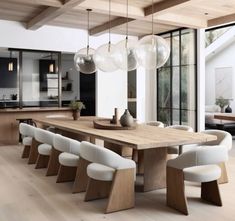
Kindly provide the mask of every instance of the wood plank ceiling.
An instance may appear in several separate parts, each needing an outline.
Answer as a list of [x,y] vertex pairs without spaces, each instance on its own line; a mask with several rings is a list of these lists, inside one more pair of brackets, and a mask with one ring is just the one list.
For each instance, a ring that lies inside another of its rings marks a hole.
[[[108,0],[8,0],[6,1],[0,1],[0,19],[5,20],[18,21],[24,23],[26,28],[32,30],[36,30],[44,25],[50,25],[86,29],[87,25],[87,15],[85,10],[89,8],[93,9],[90,20],[90,35],[99,35],[108,31],[109,24],[108,21]],[[180,27],[199,28],[204,28],[221,25],[225,23],[235,22],[235,0],[154,0],[154,33],[160,33],[176,29]],[[129,0],[129,18],[128,23],[130,35],[141,36],[151,33],[151,21],[152,9],[151,4],[152,0]],[[111,0],[111,21],[112,33],[125,34],[126,21],[126,0]]]

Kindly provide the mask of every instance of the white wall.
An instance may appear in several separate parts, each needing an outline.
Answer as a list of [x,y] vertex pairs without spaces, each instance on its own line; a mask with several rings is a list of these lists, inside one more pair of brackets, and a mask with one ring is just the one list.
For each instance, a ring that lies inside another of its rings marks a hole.
[[[52,26],[44,26],[36,31],[28,30],[24,27],[24,24],[17,22],[0,20],[0,26],[1,34],[0,47],[15,48],[22,48],[27,49],[59,51],[66,52],[75,52],[82,48],[86,47],[87,42],[87,32],[84,30],[69,28],[58,27]],[[105,34],[97,37],[90,37],[90,46],[96,49],[98,47],[103,44],[108,42],[108,36],[109,35]],[[111,39],[113,44],[119,41],[124,39],[123,35],[112,34]]]
[[[206,87],[205,91],[206,97],[205,101],[206,105],[211,105],[215,104],[216,99],[215,92],[215,69],[217,68],[232,67],[233,71],[233,81],[235,80],[235,64],[234,60],[235,48],[235,41],[233,41],[230,45],[226,47],[222,50],[217,53],[214,54],[210,59],[206,61],[206,73],[205,77]],[[231,102],[231,107],[234,113],[235,109],[235,100],[234,100],[232,101]],[[235,82],[232,84],[235,85]]]
[[119,118],[124,112],[124,111],[127,107],[127,72],[119,70],[114,72],[110,73],[99,71],[97,72],[96,79],[96,93],[97,97],[96,102],[96,115],[100,117],[106,117],[111,118],[114,114],[114,108],[118,108]]
[[205,30],[203,29],[197,31],[197,77],[197,119],[198,131],[203,131],[205,128]]
[[157,86],[156,75],[156,70],[147,70],[143,68],[139,67],[137,70],[137,119],[141,122],[146,122],[156,120],[157,108],[156,110],[157,105],[156,86]]

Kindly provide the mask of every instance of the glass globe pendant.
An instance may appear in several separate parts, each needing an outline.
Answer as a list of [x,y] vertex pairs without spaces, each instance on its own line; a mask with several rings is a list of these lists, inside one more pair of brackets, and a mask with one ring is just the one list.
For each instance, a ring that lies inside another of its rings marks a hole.
[[99,69],[104,72],[112,72],[117,70],[117,67],[114,62],[114,56],[115,46],[109,42],[108,44],[101,45],[100,47],[96,49],[94,56],[94,60],[97,67]]
[[93,57],[95,50],[89,47],[85,48],[80,49],[75,55],[74,58],[74,63],[75,67],[78,71],[83,73],[86,74],[91,74],[95,72],[96,72],[96,66]]
[[138,64],[135,52],[135,48],[137,44],[137,41],[128,39],[126,39],[122,41],[115,45],[115,50],[113,55],[114,61],[118,68],[129,71],[135,70],[137,68]]
[[144,37],[139,41],[135,51],[136,55],[139,65],[145,68],[145,69],[152,70],[156,69],[164,65],[168,59],[170,54],[170,48],[166,40],[163,38],[154,34],[153,25],[154,27],[154,20],[153,16],[154,12],[153,8],[154,8],[153,4],[153,0],[152,1],[152,34]]
[[112,43],[111,45],[111,32],[110,34],[111,26],[111,1],[109,0],[109,40],[108,44],[101,45],[100,47],[96,49],[94,56],[94,60],[97,67],[99,69],[104,72],[112,72],[117,70],[118,68],[115,63],[114,60],[114,55],[115,47]]
[[88,30],[87,41],[88,43],[86,48],[83,48],[81,49],[75,54],[74,59],[74,63],[76,70],[77,70],[82,73],[87,74],[91,74],[95,72],[96,72],[96,66],[94,61],[93,56],[95,52],[95,50],[89,47],[89,14],[92,10],[91,9],[87,9],[88,14],[88,18],[87,25],[88,25],[87,30]]
[[149,70],[155,69],[160,67],[164,65],[168,59],[170,54],[170,49],[168,44],[165,39],[159,36],[155,35],[151,35],[143,37],[140,41],[139,41],[135,51],[136,55],[139,65]]
[[138,64],[135,52],[135,48],[137,44],[137,40],[132,40],[128,39],[128,24],[129,20],[128,15],[128,0],[126,0],[126,20],[127,18],[126,25],[126,39],[116,44],[114,55],[114,61],[118,68],[129,71],[135,70],[137,68]]

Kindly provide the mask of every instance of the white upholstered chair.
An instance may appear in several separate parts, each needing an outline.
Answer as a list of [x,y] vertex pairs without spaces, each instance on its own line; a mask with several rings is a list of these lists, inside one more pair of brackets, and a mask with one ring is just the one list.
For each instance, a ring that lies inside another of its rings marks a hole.
[[[78,165],[80,152],[80,142],[76,140],[70,139],[69,144],[69,146],[65,145],[63,151],[64,152],[59,155],[59,159],[60,167],[58,172],[57,183],[62,182],[74,181],[75,178]],[[66,139],[65,143],[67,144],[67,139],[69,138],[66,138],[62,136],[62,137],[59,138],[59,140],[64,139]],[[56,139],[58,142],[58,137]],[[59,150],[62,151],[62,149]]]
[[52,149],[54,136],[55,134],[49,131],[39,128],[38,127],[35,131],[35,139],[40,143],[38,146],[38,155],[35,168],[37,169],[40,168],[46,168],[48,165],[49,159],[51,152]]
[[[210,141],[203,144],[204,145],[221,145],[226,146],[227,150],[229,151],[232,147],[232,138],[231,134],[225,131],[221,130],[204,130],[206,131],[201,132],[206,134],[215,135],[217,138],[218,139],[214,141]],[[223,162],[218,165],[221,167],[222,173],[220,180],[219,178],[219,184],[226,183],[228,182],[228,176],[226,167],[225,162]]]
[[48,176],[52,176],[57,175],[60,167],[59,159],[59,155],[64,152],[69,152],[70,145],[70,141],[71,139],[67,137],[63,136],[59,134],[55,134],[53,142],[53,144],[50,157],[49,160],[49,162],[46,174]]
[[187,215],[188,215],[187,200],[186,200],[184,183],[185,179],[187,181],[197,182],[201,183],[201,198],[218,206],[222,206],[222,202],[220,196],[219,189],[217,181],[221,175],[221,169],[217,164],[221,162],[225,162],[228,158],[228,149],[224,146],[205,146],[184,153],[176,158],[171,160],[168,160],[167,165],[167,205]]
[[146,123],[147,125],[154,126],[162,128],[164,128],[164,124],[160,121],[150,121]]
[[24,146],[24,150],[23,148],[22,156],[20,157],[24,158],[28,158],[30,153],[30,150],[34,136],[34,131],[35,127],[25,123],[20,123],[19,126],[19,131],[22,136],[22,143]]
[[106,213],[113,212],[134,207],[134,191],[135,171],[136,165],[134,161],[124,158],[110,150],[87,142],[82,142],[80,148],[80,156],[88,161],[93,163],[88,165],[87,170],[87,174],[89,178],[85,197],[85,201],[87,201],[102,198],[109,197],[108,204],[106,208]]
[[[181,146],[169,146],[167,150],[168,152],[168,154],[177,154],[177,155],[181,154],[184,150],[184,149],[188,149],[188,150],[192,149],[192,147],[196,146],[194,145],[185,145]],[[174,129],[187,131],[189,132],[193,132],[193,128],[189,126],[185,125],[170,125],[172,126],[168,126],[167,128],[171,128]]]

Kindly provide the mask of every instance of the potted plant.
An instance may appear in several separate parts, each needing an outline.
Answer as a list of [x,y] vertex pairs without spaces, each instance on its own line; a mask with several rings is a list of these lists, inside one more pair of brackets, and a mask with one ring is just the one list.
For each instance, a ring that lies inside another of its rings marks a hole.
[[221,109],[221,113],[222,113],[225,106],[229,104],[229,100],[228,99],[224,99],[221,95],[220,97],[216,99],[216,103],[215,104],[219,106]]
[[82,109],[85,109],[85,104],[84,106],[83,102],[79,101],[71,101],[71,104],[70,102],[69,106],[72,110],[73,115],[73,119],[76,120],[80,117],[80,113]]

